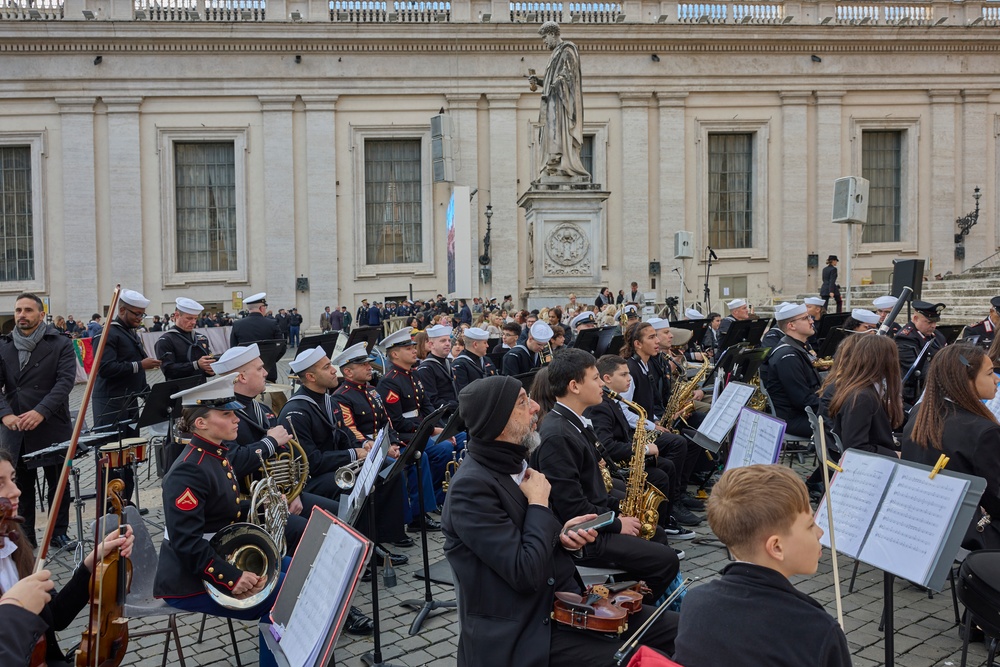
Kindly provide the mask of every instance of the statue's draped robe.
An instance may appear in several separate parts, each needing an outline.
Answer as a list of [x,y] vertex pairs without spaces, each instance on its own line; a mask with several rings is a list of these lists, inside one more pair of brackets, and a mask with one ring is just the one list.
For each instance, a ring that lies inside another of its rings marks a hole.
[[586,170],[580,157],[583,140],[583,111],[580,61],[578,49],[573,43],[562,41],[552,51],[544,77],[542,103],[540,112],[542,160],[541,176],[585,177],[589,181],[591,176]]

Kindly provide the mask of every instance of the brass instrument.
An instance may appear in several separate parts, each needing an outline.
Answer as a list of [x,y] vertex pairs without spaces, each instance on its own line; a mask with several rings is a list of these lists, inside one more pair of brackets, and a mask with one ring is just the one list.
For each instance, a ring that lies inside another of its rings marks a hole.
[[759,369],[747,383],[754,387],[754,391],[747,403],[746,407],[759,412],[765,412],[767,408],[767,398],[761,389],[761,383]]
[[599,469],[606,492],[610,492],[613,487],[613,482],[611,473],[603,459],[599,459]]
[[693,412],[694,406],[692,398],[693,394],[709,372],[711,363],[706,357],[701,367],[693,378],[688,381],[678,380],[671,394],[658,425],[674,433],[678,433],[672,426],[671,421],[674,415],[679,414],[682,420]]
[[834,360],[832,356],[828,356],[823,358],[814,360],[812,363],[813,367],[818,370],[828,370],[833,366]]
[[309,468],[308,459],[304,450],[296,439],[290,439],[288,443],[289,451],[280,452],[273,457],[262,461],[260,469],[255,474],[246,476],[244,482],[246,488],[252,489],[255,483],[261,479],[271,479],[276,486],[279,492],[285,494],[289,502],[295,499],[302,491],[309,477]]
[[648,541],[655,533],[659,520],[658,507],[666,497],[657,489],[646,481],[647,475],[645,469],[646,446],[655,434],[649,434],[645,428],[646,414],[642,407],[605,387],[604,391],[610,398],[622,402],[638,414],[639,419],[633,438],[633,451],[626,491],[626,496],[619,504],[622,515],[639,519],[640,525],[639,536]]
[[[250,608],[262,602],[271,594],[278,583],[280,566],[286,548],[284,534],[288,516],[288,505],[284,496],[271,478],[265,477],[253,483],[250,509],[247,522],[231,524],[215,534],[210,541],[211,548],[225,557],[226,561],[242,571],[268,577],[263,589],[254,595],[243,598],[237,598],[207,582],[205,588],[211,599],[225,608],[237,610]],[[261,456],[262,468],[265,462]]]
[[442,484],[442,489],[445,493],[448,490],[452,476],[456,474],[464,459],[466,452],[464,449],[460,457],[457,452],[452,452],[452,460],[447,463]]
[[551,346],[551,342],[547,342],[541,353],[540,358],[540,366],[546,366],[551,363],[553,356],[553,350]]
[[335,473],[335,482],[338,488],[347,491],[352,490],[355,484],[357,475],[365,463],[365,459],[359,459],[337,469]]

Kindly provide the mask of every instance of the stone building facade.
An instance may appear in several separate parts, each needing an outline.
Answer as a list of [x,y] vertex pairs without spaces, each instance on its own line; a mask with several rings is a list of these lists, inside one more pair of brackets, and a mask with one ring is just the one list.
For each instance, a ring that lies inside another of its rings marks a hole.
[[[716,311],[726,293],[760,303],[818,288],[823,259],[848,253],[846,228],[829,223],[834,179],[863,174],[873,182],[868,228],[856,232],[853,279],[883,279],[894,258],[927,258],[929,274],[960,271],[1000,249],[997,192],[1000,126],[1000,14],[985,2],[886,4],[811,2],[754,5],[635,2],[612,4],[297,2],[170,0],[169,6],[138,0],[41,0],[30,8],[0,7],[0,238],[0,311],[21,288],[49,295],[53,312],[85,318],[107,305],[115,282],[143,291],[160,311],[182,294],[229,311],[232,293],[266,291],[273,307],[298,307],[313,325],[323,305],[356,305],[362,297],[431,296],[446,289],[445,213],[453,184],[473,188],[473,235],[459,240],[473,259],[482,253],[486,206],[492,205],[490,283],[476,282],[479,295],[522,297],[536,287],[528,275],[529,239],[518,200],[535,176],[539,95],[527,89],[528,70],[544,71],[547,54],[536,31],[541,21],[555,17],[582,52],[587,161],[596,182],[609,192],[597,239],[604,284],[677,295],[682,274],[696,302],[705,279],[705,247],[716,249],[710,284]],[[431,118],[442,112],[452,121],[444,146],[455,180],[436,184]],[[956,260],[955,219],[971,210],[975,186],[982,187],[981,213]],[[695,258],[673,259],[677,231],[691,232]],[[591,302],[598,285],[579,285],[580,297]],[[295,289],[304,276],[310,290]]]

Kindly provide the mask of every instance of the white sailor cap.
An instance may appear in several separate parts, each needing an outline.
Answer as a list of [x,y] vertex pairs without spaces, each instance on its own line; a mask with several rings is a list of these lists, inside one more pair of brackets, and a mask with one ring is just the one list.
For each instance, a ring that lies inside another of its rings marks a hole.
[[371,360],[364,342],[360,342],[344,350],[339,354],[333,358],[332,363],[337,366],[340,367],[356,363],[363,363]]
[[689,319],[693,320],[698,319],[704,319],[705,315],[696,309],[692,308],[688,308],[685,312],[685,316]]
[[171,395],[171,399],[182,398],[182,407],[201,407],[220,410],[234,410],[242,407],[241,403],[235,398],[234,385],[238,374],[232,373],[210,379],[205,383]]
[[429,339],[430,338],[436,338],[446,336],[450,336],[452,332],[452,327],[445,325],[439,324],[427,328],[425,331]]
[[584,311],[572,318],[570,323],[573,328],[576,328],[581,325],[589,323],[596,325],[596,320],[593,313],[590,311]]
[[647,322],[652,326],[654,330],[658,331],[670,328],[670,323],[668,319],[662,318],[652,318]]
[[481,328],[469,328],[464,331],[463,335],[465,339],[470,340],[484,341],[489,339],[489,332]]
[[775,310],[774,318],[778,321],[785,321],[806,313],[806,308],[804,304],[782,303]]
[[881,296],[874,299],[872,303],[875,308],[881,310],[889,310],[893,308],[897,302],[897,298],[889,295]]
[[133,290],[122,290],[119,297],[120,301],[126,304],[139,308],[145,308],[149,305],[150,301],[144,297],[141,293]]
[[861,323],[874,324],[879,324],[879,316],[875,313],[871,311],[863,309],[852,309],[851,314],[851,318]]
[[176,309],[183,313],[197,315],[201,313],[204,309],[203,305],[192,299],[184,297],[179,297],[175,299]]
[[803,303],[808,305],[819,306],[824,306],[825,302],[824,299],[817,297],[808,297],[803,299]]
[[323,359],[326,358],[326,354],[322,347],[314,347],[299,353],[289,365],[292,371],[298,374],[303,372],[310,368]]
[[267,306],[266,299],[266,295],[265,291],[260,293],[257,293],[248,297],[243,300],[244,305],[249,305],[251,304],[262,303]]
[[628,315],[638,316],[638,309],[636,305],[632,304],[629,304],[624,307],[624,311],[628,317]]
[[234,346],[225,351],[217,361],[211,364],[212,370],[218,375],[234,372],[239,368],[253,360],[260,357],[258,344],[254,343],[248,346]]
[[405,345],[414,345],[413,341],[411,337],[412,333],[412,327],[405,327],[383,339],[379,345],[383,351],[387,351],[392,348]]
[[747,305],[747,301],[741,298],[737,298],[727,303],[727,308],[731,311],[736,309]]
[[543,344],[548,342],[552,339],[554,332],[548,324],[539,320],[532,325],[529,332],[532,338],[536,341]]

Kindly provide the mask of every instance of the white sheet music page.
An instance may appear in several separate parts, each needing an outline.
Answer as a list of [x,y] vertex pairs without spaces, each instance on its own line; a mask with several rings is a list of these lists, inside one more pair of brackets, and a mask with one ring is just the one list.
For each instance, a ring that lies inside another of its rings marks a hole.
[[[831,481],[831,492],[835,540],[838,552],[857,558],[860,552],[873,518],[884,495],[897,463],[888,457],[859,455],[848,448],[840,462],[843,472],[838,472]],[[815,514],[815,522],[825,531],[820,543],[830,548],[830,533],[827,508],[827,500],[824,496]]]
[[722,392],[718,399],[714,401],[712,406],[698,430],[704,436],[717,443],[723,440],[736,423],[742,409],[753,394],[755,388],[746,384],[731,381]]
[[280,641],[280,647],[291,667],[302,667],[315,664],[336,612],[342,607],[350,590],[351,575],[363,550],[363,545],[345,530],[333,523],[329,529],[307,576]]
[[993,399],[984,402],[988,410],[1000,421],[1000,392],[997,392]]
[[743,407],[733,437],[726,469],[743,467],[755,464],[774,464],[778,459],[785,428],[785,422],[774,417]]
[[364,464],[358,474],[348,500],[348,506],[352,508],[357,506],[363,498],[370,493],[375,477],[379,472],[386,455],[388,432],[387,428],[383,428],[376,436],[374,445],[364,460]]
[[969,484],[967,480],[940,474],[930,480],[927,471],[900,465],[890,484],[883,502],[859,558],[869,564],[921,585],[928,585],[927,581],[945,536],[953,523]]

